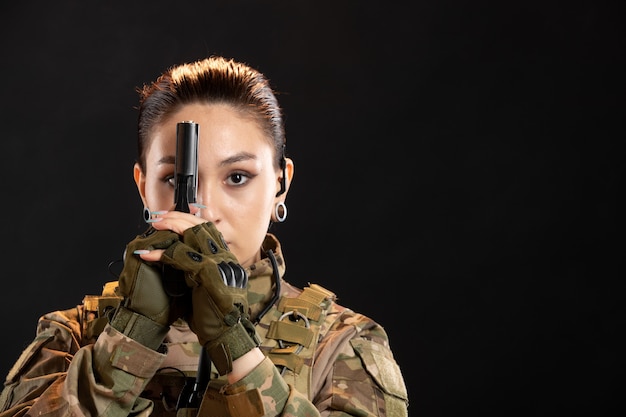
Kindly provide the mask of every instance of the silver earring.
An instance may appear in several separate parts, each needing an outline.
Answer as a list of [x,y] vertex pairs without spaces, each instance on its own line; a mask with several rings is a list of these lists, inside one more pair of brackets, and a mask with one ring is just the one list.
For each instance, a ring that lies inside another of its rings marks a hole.
[[281,201],[276,204],[274,212],[275,217],[278,222],[284,222],[287,216],[287,208],[283,201]]
[[148,223],[152,223],[150,221],[152,216],[151,213],[150,209],[148,207],[144,207],[143,212],[143,216],[144,222]]

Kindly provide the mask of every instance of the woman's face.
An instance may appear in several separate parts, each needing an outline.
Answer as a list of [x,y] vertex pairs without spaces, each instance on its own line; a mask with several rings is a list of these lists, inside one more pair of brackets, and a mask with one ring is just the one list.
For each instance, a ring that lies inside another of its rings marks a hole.
[[[213,222],[224,237],[230,249],[244,268],[260,259],[260,248],[265,236],[276,202],[285,198],[286,193],[279,197],[275,197],[280,188],[282,170],[274,168],[274,151],[261,129],[252,119],[242,117],[227,105],[188,104],[154,130],[151,142],[147,151],[145,173],[135,170],[135,179],[144,203],[151,211],[172,210],[174,203],[174,183],[176,140],[176,124],[182,121],[195,121],[199,126],[198,161],[198,202],[204,206],[197,215],[208,221]],[[293,167],[289,159],[286,183],[290,183]]]

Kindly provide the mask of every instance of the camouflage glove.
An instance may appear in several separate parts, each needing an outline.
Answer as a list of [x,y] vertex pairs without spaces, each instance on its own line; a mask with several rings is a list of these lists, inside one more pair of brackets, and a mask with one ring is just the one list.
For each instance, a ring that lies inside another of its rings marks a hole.
[[122,333],[155,350],[159,347],[169,329],[170,324],[178,318],[171,307],[172,299],[165,293],[162,282],[161,265],[154,263],[146,262],[133,252],[139,249],[166,249],[179,240],[179,235],[170,231],[159,231],[151,228],[143,234],[138,236],[127,245],[124,258],[124,266],[118,281],[118,290],[124,299],[111,321],[111,325]]
[[221,376],[233,370],[231,362],[259,345],[259,341],[254,328],[249,319],[247,293],[247,275],[227,246],[221,234],[212,223],[204,223],[185,230],[181,241],[176,242],[167,248],[160,261],[186,272],[185,277],[187,285],[191,288],[192,314],[189,323],[191,328],[196,334],[200,342],[207,350],[209,356]]

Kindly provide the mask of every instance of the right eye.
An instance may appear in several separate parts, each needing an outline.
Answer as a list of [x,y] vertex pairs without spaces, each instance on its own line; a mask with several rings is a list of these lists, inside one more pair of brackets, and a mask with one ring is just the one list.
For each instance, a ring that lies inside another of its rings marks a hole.
[[170,176],[165,177],[163,181],[167,183],[173,188],[175,187],[175,176],[172,175]]

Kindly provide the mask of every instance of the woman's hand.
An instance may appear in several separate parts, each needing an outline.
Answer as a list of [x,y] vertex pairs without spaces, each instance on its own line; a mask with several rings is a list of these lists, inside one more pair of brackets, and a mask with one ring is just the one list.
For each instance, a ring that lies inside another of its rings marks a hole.
[[[188,320],[190,327],[198,337],[199,341],[207,350],[209,357],[221,375],[233,372],[233,362],[258,347],[259,342],[255,329],[249,319],[247,292],[247,274],[227,245],[222,236],[213,223],[197,219],[202,222],[185,229],[181,238],[166,248],[153,247],[151,253],[159,249],[159,262],[184,272],[186,285],[191,293],[192,308]],[[175,229],[197,222],[187,216],[167,213],[158,223],[160,229],[167,225]]]
[[[155,212],[151,220],[151,226],[157,230],[169,230],[182,236],[186,230],[192,227],[205,222],[205,220],[195,214],[200,210],[192,206],[191,213],[187,213],[178,211],[165,211]],[[139,255],[144,261],[155,262],[160,261],[162,255],[165,250],[161,249],[155,249],[148,251],[139,253]]]
[[165,292],[162,281],[161,268],[154,263],[139,258],[139,253],[152,250],[162,251],[179,241],[180,235],[168,230],[159,231],[151,227],[144,233],[138,236],[126,246],[124,258],[124,266],[118,279],[118,289],[124,300],[117,310],[111,321],[111,325],[120,332],[155,350],[159,347],[171,324],[177,319],[185,314],[185,309],[180,310],[176,308],[171,297]]

